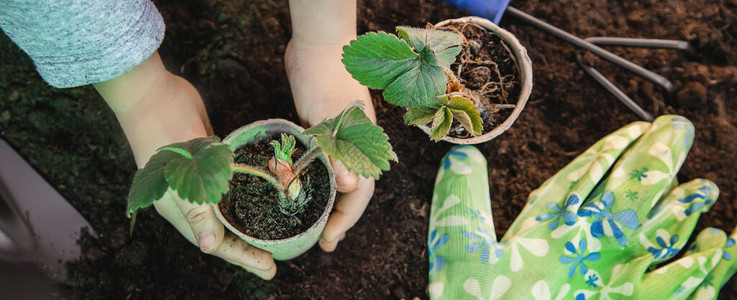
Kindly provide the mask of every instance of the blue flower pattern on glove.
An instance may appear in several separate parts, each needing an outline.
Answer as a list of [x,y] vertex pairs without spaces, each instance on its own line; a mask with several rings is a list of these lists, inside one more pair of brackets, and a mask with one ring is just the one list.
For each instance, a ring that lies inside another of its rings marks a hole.
[[598,287],[597,286],[596,281],[599,279],[597,275],[596,274],[592,274],[587,278],[586,282],[587,286],[594,288]]
[[448,242],[449,238],[449,234],[444,234],[438,237],[437,230],[433,230],[430,235],[430,239],[431,243],[428,244],[428,255],[430,259],[429,270],[438,270],[442,269],[445,265],[446,261],[444,257],[435,254],[435,251],[440,247]]
[[691,148],[694,138],[694,127],[690,125],[690,122],[686,118],[680,117],[675,117],[670,120],[677,123],[670,126],[674,129],[683,130],[687,130],[684,136],[684,143],[687,148]]
[[[735,246],[736,244],[737,246],[737,240],[734,239],[736,238],[729,238],[726,243],[725,246],[725,248],[730,248]],[[723,258],[726,260],[730,260],[732,259],[732,255],[728,251],[724,251],[723,254]]]
[[469,155],[462,151],[464,148],[471,147],[467,145],[462,145],[464,146],[459,146],[455,147],[448,152],[443,159],[442,165],[444,170],[446,170],[450,168],[452,163],[451,162],[450,158],[453,157],[458,158],[456,159],[462,160],[468,157],[468,156]]
[[708,186],[704,186],[697,189],[701,193],[693,193],[684,198],[678,200],[680,203],[687,204],[688,208],[684,212],[686,216],[690,216],[694,212],[698,211],[704,207],[711,204],[715,201],[711,196],[711,191]]
[[480,210],[476,209],[477,210],[474,210],[470,208],[466,208],[466,214],[469,215],[470,220],[475,221],[482,221],[480,222],[486,221],[486,219]]
[[491,258],[493,263],[503,256],[503,250],[499,248],[495,237],[484,228],[477,228],[476,230],[477,234],[465,231],[462,232],[463,236],[469,239],[469,243],[466,247],[467,253],[472,253],[480,249],[481,249],[480,256],[480,260],[482,263],[486,263],[490,261],[491,250],[493,249],[495,257]]
[[578,213],[578,217],[593,217],[596,219],[592,222],[591,229],[592,236],[599,238],[605,235],[604,231],[603,222],[607,222],[611,229],[613,236],[621,246],[625,246],[628,241],[619,225],[619,223],[630,229],[635,229],[639,226],[639,222],[636,213],[631,209],[616,213],[611,212],[611,208],[615,200],[612,192],[608,191],[603,193],[600,203],[604,207],[600,207],[596,202],[587,203]]
[[679,239],[679,235],[674,235],[666,242],[662,236],[657,236],[656,240],[658,244],[661,248],[656,248],[652,246],[648,247],[648,251],[652,254],[655,259],[660,259],[664,260],[672,257],[680,251],[680,249],[673,246],[677,243]]
[[576,247],[570,241],[566,242],[565,249],[575,255],[574,257],[564,255],[560,256],[559,261],[563,264],[568,264],[573,263],[568,272],[568,277],[571,278],[573,277],[577,268],[579,268],[580,274],[584,275],[588,272],[588,268],[583,261],[597,261],[600,257],[600,253],[596,252],[585,255],[587,245],[586,238],[579,240],[579,246],[577,251]]
[[553,219],[552,220],[548,227],[551,231],[556,229],[559,225],[560,221],[562,221],[568,226],[572,226],[578,219],[575,212],[568,209],[571,206],[578,204],[580,200],[577,194],[571,194],[566,201],[563,207],[556,203],[549,203],[545,206],[552,210],[552,212],[547,214],[536,217],[537,221],[541,222]]

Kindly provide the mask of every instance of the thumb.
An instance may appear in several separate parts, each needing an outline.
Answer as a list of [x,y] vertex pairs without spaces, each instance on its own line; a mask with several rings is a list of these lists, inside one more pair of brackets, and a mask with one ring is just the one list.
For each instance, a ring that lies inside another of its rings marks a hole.
[[358,182],[358,178],[356,174],[348,170],[342,162],[329,159],[332,167],[336,182],[336,188],[338,192],[343,193],[350,193],[357,189]]
[[495,231],[491,213],[491,207],[488,180],[487,162],[482,153],[473,146],[462,145],[453,147],[443,158],[436,178],[431,209],[430,228],[439,227],[467,225],[465,229],[474,230],[476,226],[481,227],[490,234],[490,240],[496,241]]
[[483,154],[473,146],[456,146],[442,159],[434,187],[428,232],[429,294],[431,299],[450,299],[465,293],[467,280],[471,274],[490,274],[479,281],[473,278],[475,284],[482,286],[491,286],[495,269],[490,266],[502,258],[504,249],[497,243],[491,212],[488,181],[487,164]]
[[182,214],[192,230],[195,239],[202,252],[211,253],[218,249],[223,241],[224,233],[224,228],[222,224],[216,217],[212,209],[209,205],[200,205],[177,199],[176,202]]

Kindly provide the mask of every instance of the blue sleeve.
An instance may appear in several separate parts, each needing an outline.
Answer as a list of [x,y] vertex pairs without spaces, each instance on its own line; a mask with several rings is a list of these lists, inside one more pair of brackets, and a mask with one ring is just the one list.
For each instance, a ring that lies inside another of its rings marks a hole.
[[59,88],[74,87],[109,80],[125,73],[145,60],[157,50],[164,36],[164,23],[160,14],[150,0],[3,0],[0,10],[0,28],[22,49],[30,56],[43,79],[51,85]]

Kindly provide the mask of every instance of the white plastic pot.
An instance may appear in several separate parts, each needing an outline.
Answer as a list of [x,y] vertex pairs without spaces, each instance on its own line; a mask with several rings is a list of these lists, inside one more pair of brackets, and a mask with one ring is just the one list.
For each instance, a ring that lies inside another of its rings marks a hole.
[[[291,237],[277,240],[268,240],[251,237],[240,231],[226,219],[217,204],[213,205],[216,215],[226,228],[251,245],[271,253],[275,260],[288,260],[300,255],[308,250],[316,244],[324,228],[333,206],[336,194],[336,187],[334,175],[326,155],[323,151],[313,163],[322,163],[328,171],[330,190],[329,198],[323,212],[316,222],[305,231]],[[303,128],[289,121],[281,119],[271,119],[252,123],[235,130],[222,141],[227,144],[234,150],[243,145],[255,143],[261,140],[279,136],[280,132],[292,135],[301,145],[308,145],[311,141],[314,147],[315,141],[310,139],[310,136],[303,134]],[[273,205],[277,205],[275,199]]]
[[[511,127],[524,108],[531,93],[533,84],[532,79],[533,77],[531,60],[527,54],[526,48],[522,46],[518,39],[511,33],[499,27],[487,19],[473,16],[446,20],[435,24],[435,26],[444,26],[451,22],[467,22],[476,24],[492,32],[503,40],[512,52],[516,60],[519,67],[520,87],[520,93],[516,102],[516,106],[509,117],[502,123],[490,131],[478,136],[467,138],[457,138],[446,136],[440,140],[456,144],[477,144],[486,142],[498,136]],[[431,135],[431,128],[425,125],[419,126],[426,134]]]

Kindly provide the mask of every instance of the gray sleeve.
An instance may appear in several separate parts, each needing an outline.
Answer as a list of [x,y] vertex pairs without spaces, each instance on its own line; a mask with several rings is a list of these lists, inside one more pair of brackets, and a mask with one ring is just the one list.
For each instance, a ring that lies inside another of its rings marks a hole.
[[127,72],[148,58],[159,46],[164,36],[164,22],[158,11],[150,0],[0,0],[0,26],[4,32],[30,56],[43,79],[51,85],[60,88],[79,86],[109,80]]

